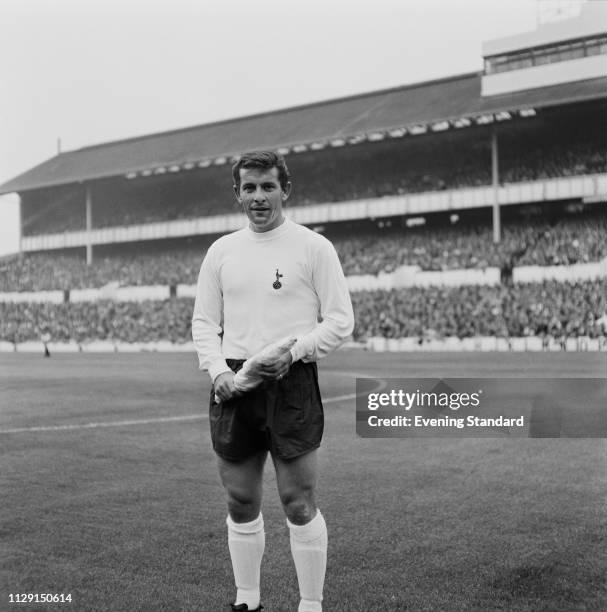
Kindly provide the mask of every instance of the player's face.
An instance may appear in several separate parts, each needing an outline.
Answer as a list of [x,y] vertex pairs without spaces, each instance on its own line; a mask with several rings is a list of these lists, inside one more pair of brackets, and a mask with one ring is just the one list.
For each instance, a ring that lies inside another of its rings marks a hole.
[[240,169],[240,186],[238,191],[235,186],[236,196],[249,220],[251,229],[256,232],[265,232],[276,228],[282,223],[284,218],[282,208],[283,203],[287,200],[290,189],[290,182],[286,191],[282,190],[279,179],[278,169],[274,167],[268,170],[258,169]]

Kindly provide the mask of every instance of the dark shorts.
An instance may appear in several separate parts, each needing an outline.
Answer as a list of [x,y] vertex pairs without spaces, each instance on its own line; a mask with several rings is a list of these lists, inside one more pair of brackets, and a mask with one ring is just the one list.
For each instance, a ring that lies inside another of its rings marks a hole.
[[[213,388],[210,394],[210,431],[214,450],[222,458],[235,461],[243,460],[263,450],[267,450],[276,458],[291,459],[304,454],[320,446],[324,425],[324,416],[319,387],[316,363],[305,363],[298,361],[292,365],[287,375],[279,381],[265,381],[258,387],[240,396],[224,402],[215,402]],[[236,373],[242,366],[243,360],[226,359],[228,366]]]

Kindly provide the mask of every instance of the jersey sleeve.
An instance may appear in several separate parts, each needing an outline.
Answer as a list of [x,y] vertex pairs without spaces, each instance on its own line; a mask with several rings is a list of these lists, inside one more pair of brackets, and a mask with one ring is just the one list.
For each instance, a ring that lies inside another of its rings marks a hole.
[[312,266],[312,282],[320,302],[320,313],[322,321],[310,332],[297,338],[297,342],[291,350],[292,357],[294,362],[300,359],[304,361],[315,361],[327,355],[338,347],[351,335],[354,325],[354,318],[351,300],[347,284],[336,250],[328,240],[323,239],[315,251]]
[[202,263],[198,279],[196,295],[192,321],[192,336],[199,360],[199,369],[207,370],[212,380],[222,373],[230,370],[222,353],[221,335],[223,331],[222,322],[223,316],[223,299],[217,262],[217,251],[211,247],[208,251]]

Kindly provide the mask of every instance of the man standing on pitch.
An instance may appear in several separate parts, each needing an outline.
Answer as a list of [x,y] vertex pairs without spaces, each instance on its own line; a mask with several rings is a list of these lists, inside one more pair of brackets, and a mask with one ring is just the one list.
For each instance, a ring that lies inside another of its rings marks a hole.
[[[263,467],[269,451],[275,468],[280,499],[287,518],[291,547],[300,589],[299,612],[320,612],[327,554],[327,532],[324,518],[317,508],[314,497],[318,468],[317,451],[322,437],[324,421],[315,361],[337,348],[353,331],[353,312],[345,279],[334,247],[324,237],[284,217],[283,207],[291,192],[290,176],[283,157],[266,151],[244,154],[232,169],[235,194],[248,219],[248,227],[220,238],[209,249],[201,267],[192,322],[193,337],[202,370],[207,370],[213,381],[210,410],[211,436],[228,505],[228,541],[237,591],[232,610],[248,612],[260,609],[260,567],[266,539],[261,511]],[[275,342],[283,346],[269,359],[262,359],[256,373],[262,378],[262,385],[243,393],[237,390],[233,379],[243,362]],[[287,338],[296,338],[295,344],[288,350]]]

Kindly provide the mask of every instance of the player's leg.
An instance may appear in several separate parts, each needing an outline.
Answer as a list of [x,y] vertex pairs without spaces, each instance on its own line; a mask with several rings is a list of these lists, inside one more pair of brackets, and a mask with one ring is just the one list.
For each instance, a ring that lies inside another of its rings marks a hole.
[[316,506],[314,496],[318,471],[318,461],[317,450],[315,449],[305,454],[289,460],[273,457],[276,472],[279,495],[285,512],[290,533],[291,550],[296,569],[301,597],[298,612],[320,612],[327,559],[327,531],[324,518]]
[[265,545],[265,537],[263,520],[261,512],[263,467],[267,456],[267,451],[262,451],[246,459],[238,461],[231,461],[218,457],[219,474],[227,496],[228,514],[227,520],[228,532],[228,543],[237,591],[235,605],[246,604],[249,610],[256,610],[260,605],[260,567]]

